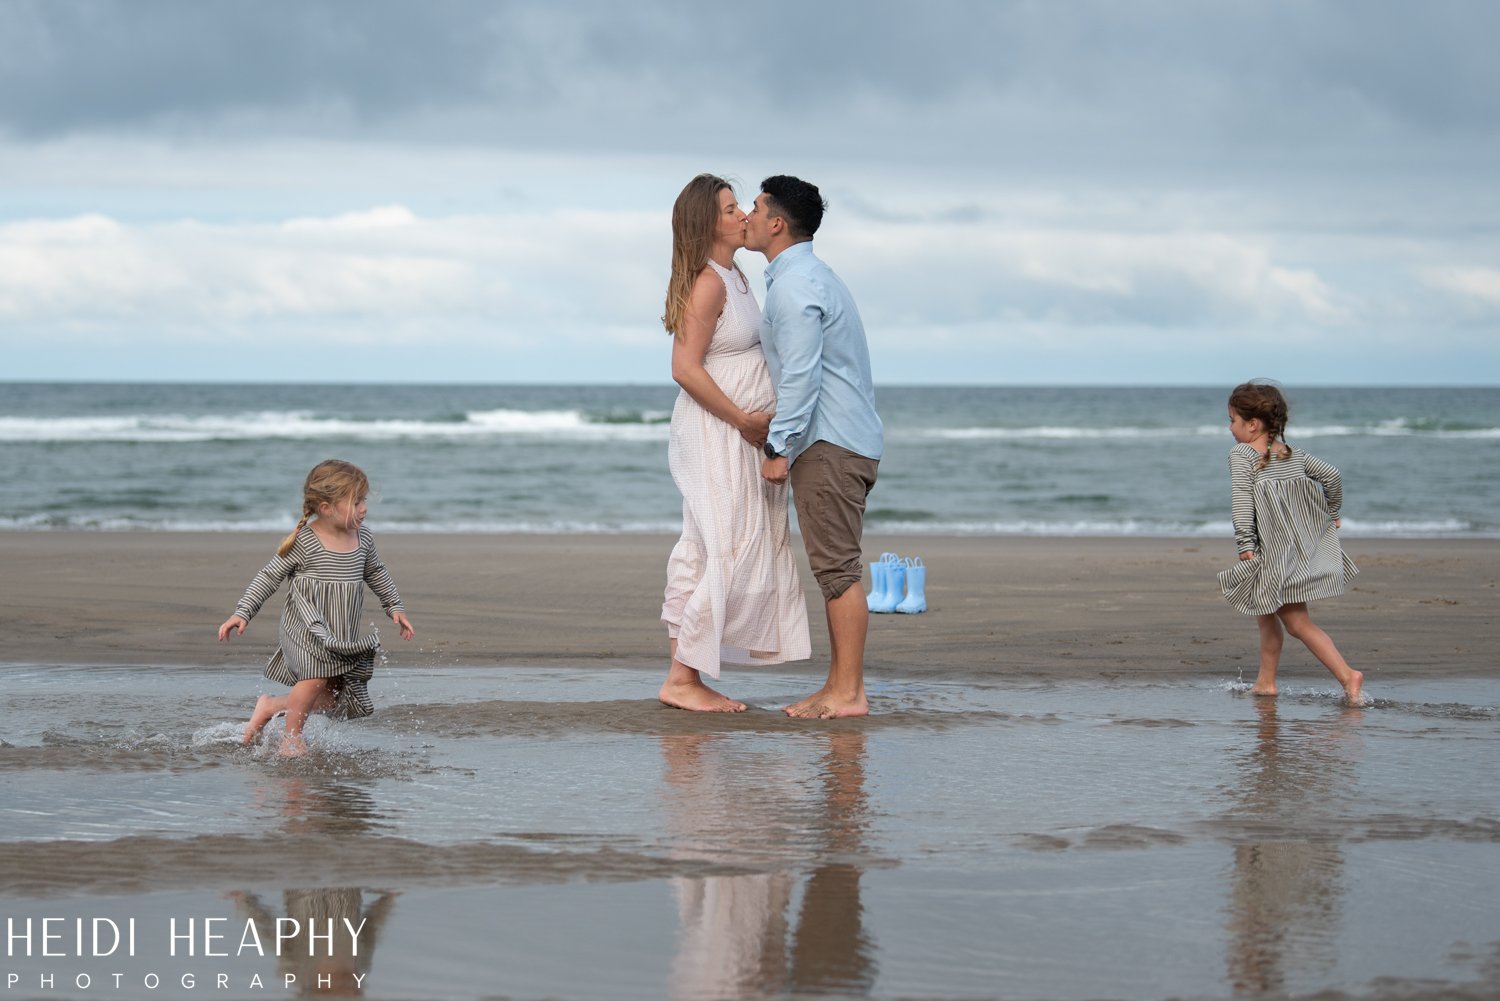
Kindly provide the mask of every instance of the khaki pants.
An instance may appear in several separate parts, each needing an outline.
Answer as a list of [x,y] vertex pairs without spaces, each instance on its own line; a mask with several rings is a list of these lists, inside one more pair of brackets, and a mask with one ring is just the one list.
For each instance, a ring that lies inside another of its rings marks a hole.
[[862,529],[866,499],[877,478],[878,461],[858,454],[826,441],[817,441],[798,456],[790,468],[790,482],[801,533],[812,570],[826,601],[832,601],[862,579]]

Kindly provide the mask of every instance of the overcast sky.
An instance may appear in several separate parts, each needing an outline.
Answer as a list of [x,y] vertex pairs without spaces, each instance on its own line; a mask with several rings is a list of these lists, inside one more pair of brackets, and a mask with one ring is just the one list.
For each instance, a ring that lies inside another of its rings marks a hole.
[[[1300,384],[1500,384],[1500,6],[1489,1],[1005,2],[763,0],[759,3],[237,0],[0,0],[0,379],[667,382],[669,341],[658,323],[669,265],[671,200],[697,171],[731,175],[747,205],[767,173],[795,173],[819,184],[831,205],[815,247],[854,291],[869,333],[877,379],[884,383],[1227,384],[1258,375]],[[739,255],[760,292],[758,254]]]

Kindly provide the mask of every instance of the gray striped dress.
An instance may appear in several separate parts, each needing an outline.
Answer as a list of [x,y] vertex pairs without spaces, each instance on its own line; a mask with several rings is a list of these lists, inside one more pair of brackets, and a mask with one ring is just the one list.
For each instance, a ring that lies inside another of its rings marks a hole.
[[372,535],[362,526],[358,532],[359,548],[346,554],[327,550],[309,526],[302,527],[287,557],[276,556],[255,576],[236,606],[236,613],[248,622],[284,581],[290,581],[281,623],[278,648],[265,668],[264,677],[289,686],[307,678],[332,678],[337,703],[330,714],[336,718],[359,718],[375,711],[367,687],[380,646],[377,632],[360,633],[365,584],[375,592],[387,614],[404,610],[395,584],[376,551]]
[[1286,458],[1274,458],[1262,469],[1257,468],[1262,454],[1248,443],[1237,443],[1228,454],[1232,489],[1232,515],[1238,552],[1255,552],[1255,559],[1242,561],[1218,575],[1221,589],[1228,602],[1244,614],[1271,614],[1287,603],[1305,602],[1343,594],[1346,581],[1359,572],[1341,548],[1336,524],[1342,504],[1341,477],[1336,467],[1295,447]]

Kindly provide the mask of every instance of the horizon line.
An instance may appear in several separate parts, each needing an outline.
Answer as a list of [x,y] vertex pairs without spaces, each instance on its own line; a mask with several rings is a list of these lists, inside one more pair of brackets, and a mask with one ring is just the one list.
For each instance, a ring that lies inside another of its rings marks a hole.
[[[309,386],[356,386],[555,388],[576,387],[599,388],[669,388],[675,385],[670,378],[659,381],[573,381],[539,380],[498,381],[369,379],[347,380],[298,379],[158,378],[149,379],[113,378],[10,377],[0,380],[0,386],[43,385],[109,385],[174,386],[209,385],[238,386],[302,385]],[[995,389],[1039,388],[1048,389],[1141,388],[1146,389],[1209,389],[1221,387],[1222,382],[1184,381],[1149,382],[1145,381],[1096,381],[1058,382],[1051,381],[973,382],[953,381],[885,382],[877,380],[874,388]],[[1324,389],[1500,389],[1500,380],[1489,382],[1408,382],[1364,381],[1303,383],[1284,380],[1274,380],[1282,384]]]

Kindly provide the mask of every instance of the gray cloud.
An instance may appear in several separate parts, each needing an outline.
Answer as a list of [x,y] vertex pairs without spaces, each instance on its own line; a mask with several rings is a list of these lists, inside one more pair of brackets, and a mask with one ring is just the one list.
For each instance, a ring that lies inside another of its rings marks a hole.
[[340,4],[187,3],[157,0],[127,3],[36,2],[0,7],[0,36],[8,39],[0,69],[0,118],[13,133],[34,137],[155,125],[190,131],[212,126],[223,116],[250,112],[264,117],[267,132],[310,127],[332,115],[373,122],[436,102],[474,102],[483,96],[487,49],[485,34],[459,15],[476,7],[452,2]]
[[1462,2],[1293,2],[1202,4],[1176,0],[1076,3],[844,0],[820,3],[775,0],[743,8],[668,2],[649,3],[434,0],[296,3],[34,0],[0,6],[0,130],[25,138],[146,129],[182,134],[400,139],[582,149],[631,147],[667,152],[783,146],[822,154],[944,159],[959,155],[979,165],[1064,163],[1095,170],[1161,162],[1225,164],[1244,158],[1291,163],[1459,160],[1500,143],[1500,65],[1488,51],[1500,31],[1500,6]]

